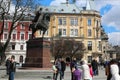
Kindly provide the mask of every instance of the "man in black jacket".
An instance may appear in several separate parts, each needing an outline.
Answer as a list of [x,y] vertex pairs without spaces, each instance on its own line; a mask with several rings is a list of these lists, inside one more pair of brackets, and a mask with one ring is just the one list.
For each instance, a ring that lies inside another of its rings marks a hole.
[[61,69],[62,75],[62,79],[64,79],[64,72],[66,69],[66,64],[63,58],[61,61]]
[[5,65],[6,67],[6,74],[9,75],[9,70],[11,58],[8,58],[6,61]]
[[11,56],[11,60],[9,70],[9,80],[14,80],[14,75],[16,71],[16,67],[15,56]]

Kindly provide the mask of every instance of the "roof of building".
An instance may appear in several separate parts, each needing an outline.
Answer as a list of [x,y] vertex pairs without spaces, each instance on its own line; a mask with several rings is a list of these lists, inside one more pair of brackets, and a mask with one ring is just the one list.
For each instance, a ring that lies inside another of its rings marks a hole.
[[94,1],[92,0],[87,0],[86,5],[85,7],[81,6],[79,8],[76,4],[72,3],[74,4],[66,3],[61,3],[61,4],[57,6],[53,5],[55,6],[39,6],[36,11],[39,11],[42,7],[42,12],[49,13],[76,13],[76,14],[80,13],[81,10],[95,10],[95,8]]
[[59,6],[39,6],[39,9],[38,7],[37,11],[41,8],[42,8],[42,12],[55,13],[81,13],[79,12],[83,9],[77,7],[75,4],[69,4],[63,3]]
[[86,5],[86,10],[95,10],[95,7],[94,0],[87,0]]

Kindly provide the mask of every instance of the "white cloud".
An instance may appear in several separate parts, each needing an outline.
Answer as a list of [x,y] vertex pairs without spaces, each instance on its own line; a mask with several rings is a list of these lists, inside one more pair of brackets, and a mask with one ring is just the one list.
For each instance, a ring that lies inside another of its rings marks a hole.
[[114,26],[117,30],[120,30],[120,16],[119,18],[120,14],[120,6],[114,6],[111,10],[102,17],[102,24],[110,26]]
[[105,25],[109,27],[110,26],[114,27],[116,30],[119,30],[119,32],[113,32],[108,34],[109,38],[109,42],[114,45],[120,45],[120,36],[119,38],[120,34],[120,16],[119,18],[120,14],[120,3],[119,5],[120,1],[120,0],[106,0],[102,1],[104,0],[98,0],[100,1],[96,0],[97,6],[97,7],[99,10],[103,7],[109,4],[110,5],[112,5],[112,7],[108,12],[104,12],[106,13],[102,16],[102,25]]
[[120,45],[120,39],[119,35],[120,37],[120,32],[112,32],[114,33],[110,33],[108,34],[109,38],[109,42],[114,45]]
[[15,11],[14,12],[15,8],[15,5],[13,4],[11,4],[10,8],[9,13],[14,13]]
[[120,0],[95,0],[96,6],[99,11],[102,7],[107,5],[108,4],[113,5],[111,6],[120,5],[119,2],[120,4]]

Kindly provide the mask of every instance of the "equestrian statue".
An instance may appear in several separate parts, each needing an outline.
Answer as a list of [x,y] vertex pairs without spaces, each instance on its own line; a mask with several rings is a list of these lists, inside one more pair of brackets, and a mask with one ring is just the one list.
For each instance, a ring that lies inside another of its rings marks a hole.
[[43,39],[44,35],[48,28],[49,27],[50,15],[49,13],[44,13],[43,14],[42,9],[41,7],[39,12],[38,10],[36,13],[36,15],[33,21],[32,20],[32,24],[30,24],[29,29],[32,29],[32,39],[35,38],[34,33],[38,30],[39,30],[43,31],[42,36]]

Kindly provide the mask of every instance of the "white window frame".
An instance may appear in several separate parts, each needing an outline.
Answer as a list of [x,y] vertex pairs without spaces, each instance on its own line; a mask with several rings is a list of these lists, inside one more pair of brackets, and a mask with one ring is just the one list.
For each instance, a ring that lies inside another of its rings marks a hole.
[[75,36],[78,36],[78,29],[75,29],[74,32]]
[[[13,32],[12,35],[12,40],[17,40],[17,32]],[[13,39],[13,34],[16,34],[15,39]]]
[[25,29],[25,28],[24,24],[20,24],[20,29]]
[[4,29],[8,29],[8,24],[9,26],[8,21],[5,21],[4,25]]
[[70,25],[73,26],[77,26],[78,24],[78,18],[74,17],[71,17],[70,20]]
[[92,30],[90,29],[88,29],[88,37],[91,37],[92,35]]
[[[20,40],[25,40],[25,34],[26,33],[22,32],[20,34]],[[24,39],[21,39],[22,34],[24,34]]]
[[70,36],[74,36],[74,29],[70,29]]
[[[62,29],[59,29],[58,32],[59,35],[62,36]],[[61,34],[60,35],[60,33],[61,33]]]
[[66,25],[66,17],[58,17],[58,25]]
[[66,29],[62,29],[62,33],[63,31],[62,36],[66,36]]
[[28,41],[30,38],[30,34],[32,38],[32,32],[28,32]]
[[45,36],[48,36],[48,29],[45,33]]
[[[88,18],[87,23],[88,26],[91,26],[92,25],[92,21],[91,18]],[[89,23],[89,21],[90,21],[90,22]]]
[[[7,40],[8,38],[8,32],[4,32],[3,39],[3,40]],[[5,38],[5,34],[7,34],[7,38]]]

